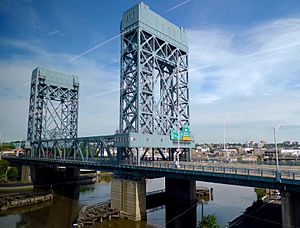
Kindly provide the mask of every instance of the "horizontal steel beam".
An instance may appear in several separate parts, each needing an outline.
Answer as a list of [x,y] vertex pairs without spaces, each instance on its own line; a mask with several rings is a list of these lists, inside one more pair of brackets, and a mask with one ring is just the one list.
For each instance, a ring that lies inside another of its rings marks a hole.
[[73,159],[62,160],[60,159],[38,158],[21,157],[5,156],[4,158],[11,162],[33,165],[41,165],[58,166],[75,167],[96,170],[110,171],[113,172],[134,175],[146,178],[153,178],[164,177],[202,181],[226,184],[252,187],[269,188],[295,192],[300,192],[300,171],[289,171],[281,170],[281,175],[278,179],[278,174],[274,170],[266,169],[241,168],[201,165],[182,165],[181,168],[176,168],[173,163],[142,162],[141,165],[129,164],[125,162],[121,161],[100,160],[94,159],[88,159],[84,161]]

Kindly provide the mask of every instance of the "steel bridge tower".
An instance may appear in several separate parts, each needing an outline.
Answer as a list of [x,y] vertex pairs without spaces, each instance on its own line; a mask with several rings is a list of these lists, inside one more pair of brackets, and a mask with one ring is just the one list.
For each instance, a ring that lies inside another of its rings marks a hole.
[[27,140],[31,142],[42,140],[52,140],[64,138],[64,139],[71,138],[77,138],[78,130],[78,106],[79,84],[78,77],[73,75],[72,76],[52,71],[39,67],[32,71],[32,76],[30,90],[30,95],[29,114],[28,123]]
[[[160,148],[160,150],[166,148],[175,148],[177,142],[171,142],[170,137],[171,131],[186,126],[190,126],[189,105],[188,70],[188,47],[186,34],[184,29],[178,27],[152,11],[144,3],[140,3],[124,12],[121,23],[121,51],[120,94],[120,123],[119,130],[121,134],[128,134],[133,136],[128,138],[132,145],[139,147],[136,142],[143,142],[147,148]],[[180,147],[187,148],[191,148],[191,143],[185,142],[180,142]]]

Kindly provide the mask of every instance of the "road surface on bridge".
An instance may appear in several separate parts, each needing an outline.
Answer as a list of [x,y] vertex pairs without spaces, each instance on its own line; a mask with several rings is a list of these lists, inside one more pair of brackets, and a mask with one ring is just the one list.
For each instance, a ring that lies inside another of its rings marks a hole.
[[25,164],[74,167],[98,170],[103,170],[115,172],[115,171],[143,175],[147,178],[151,177],[176,176],[183,178],[202,179],[209,179],[211,177],[223,178],[240,180],[257,181],[268,183],[274,182],[279,183],[284,183],[284,181],[300,189],[300,166],[280,166],[280,175],[276,171],[276,167],[272,165],[244,164],[222,163],[210,163],[188,162],[180,162],[180,167],[176,167],[172,161],[142,161],[139,165],[134,162],[120,161],[121,162],[115,161],[95,159],[58,159],[50,158],[26,157],[2,156],[12,162],[17,162]]
[[[220,167],[229,168],[236,168],[241,169],[245,168],[250,169],[260,169],[265,170],[276,171],[276,165],[260,164],[254,163],[244,164],[246,163],[242,163],[228,162],[230,163],[222,162],[197,162],[199,161],[192,162],[194,161],[190,162],[180,161],[180,164],[188,166],[188,165],[197,166],[201,165],[208,166]],[[300,166],[290,165],[280,165],[279,168],[279,170],[284,171],[282,172],[289,171],[300,172]],[[154,161],[164,164],[172,164],[175,162],[171,161]]]

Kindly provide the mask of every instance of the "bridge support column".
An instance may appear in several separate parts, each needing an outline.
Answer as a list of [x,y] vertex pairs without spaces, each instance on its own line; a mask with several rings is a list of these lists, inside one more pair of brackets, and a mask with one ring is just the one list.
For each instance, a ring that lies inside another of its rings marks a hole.
[[137,148],[137,165],[140,165],[141,159],[141,155],[143,148]]
[[166,194],[168,199],[172,200],[176,199],[178,203],[179,201],[183,202],[194,202],[196,198],[196,182],[192,180],[182,180],[169,178],[165,178],[165,184]]
[[117,209],[121,210],[121,217],[128,218],[129,220],[136,221],[146,219],[146,184],[145,179],[141,179],[137,180],[120,178],[115,176],[112,180],[111,189],[111,207]]
[[196,182],[189,180],[182,180],[167,178],[165,178],[166,202],[166,227],[196,227],[197,223],[196,214],[197,203],[196,196]]
[[31,166],[31,177],[35,188],[45,189],[49,189],[51,188],[54,192],[72,199],[78,200],[79,196],[79,187],[80,183],[78,182],[80,177],[80,168],[71,168],[59,169],[56,167],[47,167],[35,166]]
[[188,150],[187,148],[186,157],[186,161],[190,162],[192,159],[192,150],[190,147]]
[[74,178],[78,178],[80,175],[80,169],[78,168],[72,168],[66,167],[65,172],[65,178],[71,178],[69,179]]
[[31,181],[30,172],[30,168],[31,167],[27,166],[22,165],[21,168],[21,183],[30,183]]
[[294,227],[300,227],[300,218],[299,214],[300,208],[300,194],[298,193],[294,193],[283,191],[281,191],[281,202],[282,222],[282,226],[283,228]]
[[31,178],[34,183],[39,184],[44,184],[48,185],[55,184],[63,184],[67,182],[77,182],[80,175],[80,169],[78,168],[65,168],[65,170],[60,170],[56,167],[49,167],[31,166]]

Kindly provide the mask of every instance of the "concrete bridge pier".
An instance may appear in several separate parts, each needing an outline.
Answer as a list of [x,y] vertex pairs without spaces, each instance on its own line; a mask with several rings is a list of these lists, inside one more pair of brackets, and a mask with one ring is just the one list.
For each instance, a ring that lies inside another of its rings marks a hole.
[[294,227],[300,227],[300,218],[299,214],[300,210],[300,193],[296,193],[284,191],[281,191],[281,202],[282,222],[282,226],[283,228]]
[[169,178],[165,178],[165,188],[167,197],[167,201],[168,200],[187,203],[194,202],[196,198],[196,182],[193,180],[185,180]]
[[166,227],[196,227],[197,222],[196,215],[197,202],[196,197],[196,182],[191,180],[182,180],[169,178],[165,178],[166,204]]
[[133,221],[137,221],[146,219],[146,183],[144,178],[136,178],[126,177],[114,176],[112,180],[111,187],[111,207],[117,209],[121,210],[121,217],[126,218]]
[[31,181],[30,170],[30,166],[21,165],[20,167],[21,173],[20,172],[21,179],[20,177],[21,183],[30,183]]
[[31,178],[34,184],[50,184],[48,185],[55,184],[62,184],[66,183],[75,182],[77,181],[80,175],[80,169],[78,168],[66,168],[61,170],[56,167],[33,166],[32,166],[31,167]]
[[80,177],[80,168],[70,168],[66,167],[65,169],[60,169],[56,167],[33,166],[31,166],[31,177],[33,184],[35,188],[43,189],[47,190],[51,188],[56,193],[67,197],[73,199],[77,200],[79,197],[79,187],[80,183],[78,182]]

